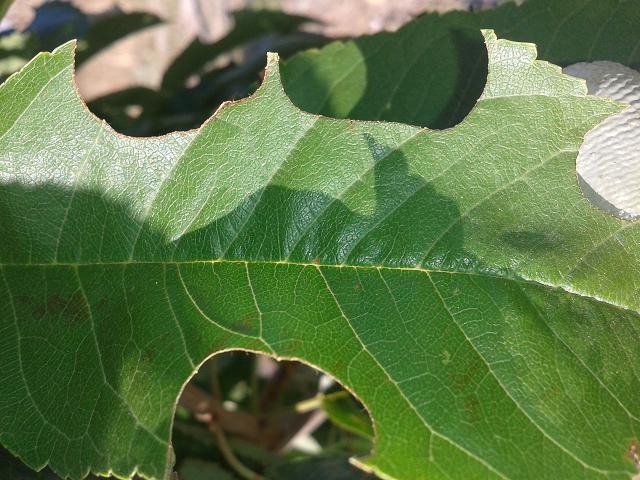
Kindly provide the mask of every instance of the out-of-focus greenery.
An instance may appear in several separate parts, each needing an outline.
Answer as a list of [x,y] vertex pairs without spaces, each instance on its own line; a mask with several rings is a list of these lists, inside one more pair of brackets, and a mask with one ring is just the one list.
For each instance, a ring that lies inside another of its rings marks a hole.
[[124,13],[117,8],[101,15],[86,15],[68,2],[54,1],[40,5],[31,24],[23,33],[11,30],[0,32],[0,81],[19,69],[40,51],[50,51],[69,40],[77,38],[76,57],[76,66],[80,65],[93,55],[126,36],[161,23],[161,19],[152,14],[145,12]]
[[178,130],[186,130],[199,127],[224,101],[246,97],[255,89],[264,66],[267,51],[278,51],[283,58],[301,50],[327,43],[323,37],[299,31],[300,26],[310,21],[303,17],[288,15],[280,11],[260,10],[245,10],[233,13],[234,27],[230,32],[216,43],[206,44],[196,39],[180,53],[166,71],[158,90],[142,87],[134,87],[107,95],[91,102],[88,107],[118,131],[133,136],[144,136],[159,135]]
[[[309,436],[322,447],[318,454],[309,454],[294,447],[283,449],[284,443],[274,435],[274,426],[293,436],[310,417],[306,412],[296,413],[296,405],[314,400],[318,394],[320,373],[297,362],[271,363],[276,370],[267,374],[260,372],[260,362],[255,355],[242,352],[231,352],[216,357],[205,364],[191,381],[193,385],[208,393],[217,394],[229,410],[248,412],[257,417],[260,424],[259,439],[248,439],[228,433],[229,444],[233,452],[244,465],[272,480],[291,480],[306,477],[296,476],[305,472],[309,479],[338,480],[358,480],[370,478],[348,463],[348,457],[366,455],[371,448],[371,438],[333,421],[325,422]],[[176,469],[181,480],[200,480],[207,471],[210,478],[233,479],[241,478],[227,465],[225,457],[217,447],[216,440],[207,427],[184,408],[179,408],[176,415],[173,436],[173,445],[177,461]],[[339,387],[334,384],[326,398],[335,399],[340,408],[365,432],[371,432],[370,421],[363,407]],[[364,421],[368,424],[363,427],[359,421]],[[323,405],[318,403],[317,408],[324,409]]]
[[[327,40],[322,36],[301,31],[300,26],[311,21],[306,18],[272,10],[250,9],[232,13],[234,26],[230,32],[217,42],[210,44],[194,39],[173,61],[165,72],[159,89],[135,86],[108,94],[89,102],[88,106],[98,117],[105,119],[116,131],[133,136],[150,136],[199,127],[224,101],[246,97],[256,88],[263,70],[267,51],[277,51],[284,58],[304,49],[323,45]],[[157,16],[145,12],[125,13],[115,9],[105,14],[88,16],[67,2],[53,1],[38,7],[33,23],[24,32],[8,31],[0,32],[0,82],[18,70],[40,51],[49,51],[71,39],[77,39],[76,67],[119,39],[162,22]]]

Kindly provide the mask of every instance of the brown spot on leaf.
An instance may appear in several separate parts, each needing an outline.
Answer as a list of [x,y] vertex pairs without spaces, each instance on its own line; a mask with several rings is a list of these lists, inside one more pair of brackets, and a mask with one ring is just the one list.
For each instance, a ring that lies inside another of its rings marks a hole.
[[470,423],[475,424],[480,423],[482,420],[480,402],[475,395],[470,395],[465,398],[464,402],[465,410],[467,414],[468,419]]
[[72,323],[78,323],[83,322],[89,318],[89,312],[86,305],[81,293],[76,291],[70,299],[66,308],[63,312],[64,317],[67,322]]
[[22,295],[16,295],[14,298],[15,303],[21,305],[32,305],[36,302],[32,296]]
[[33,314],[35,318],[40,319],[47,315],[54,316],[58,316],[64,309],[66,302],[61,296],[57,294],[53,294],[48,297],[45,302],[40,304],[34,309]]
[[146,349],[142,354],[142,358],[145,362],[149,362],[152,361],[155,355],[155,353],[154,349],[150,348],[148,349]]
[[476,356],[465,371],[454,373],[453,376],[452,390],[456,393],[463,393],[475,388],[479,379],[481,379],[484,375],[486,368],[482,361]]
[[302,348],[304,344],[301,340],[297,339],[292,339],[281,347],[283,352],[284,352],[285,356],[297,356]]
[[630,445],[627,456],[629,457],[634,464],[636,468],[636,469],[640,470],[640,451],[638,447],[637,439],[633,439]]
[[341,360],[337,360],[339,361],[336,361],[333,367],[333,371],[336,372],[345,371],[347,367],[346,363]]
[[70,298],[66,298],[58,294],[49,295],[44,302],[37,305],[33,311],[33,316],[38,319],[42,319],[46,316],[54,319],[59,318],[70,324],[80,323],[87,320],[89,314],[83,298],[80,292],[75,292]]
[[247,332],[251,331],[253,326],[257,320],[257,319],[255,314],[247,314],[238,321],[235,325],[234,330],[241,332]]
[[97,312],[98,311],[102,311],[107,305],[108,301],[106,297],[102,297],[97,303],[95,308]]

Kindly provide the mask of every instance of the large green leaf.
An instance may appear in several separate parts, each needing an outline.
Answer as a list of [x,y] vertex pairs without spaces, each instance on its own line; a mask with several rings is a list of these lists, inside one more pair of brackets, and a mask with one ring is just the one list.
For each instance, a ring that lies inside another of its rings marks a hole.
[[79,478],[90,471],[161,478],[171,469],[170,431],[175,402],[185,381],[207,356],[226,349],[242,349],[302,360],[331,374],[358,396],[373,418],[376,438],[372,455],[357,462],[384,477],[410,480],[448,478],[628,478],[635,467],[629,454],[639,433],[640,224],[621,221],[592,208],[580,193],[575,174],[576,152],[586,131],[622,107],[605,99],[586,96],[584,83],[535,58],[535,46],[498,40],[488,31],[489,73],[484,93],[464,122],[448,131],[432,131],[399,124],[337,120],[306,114],[292,105],[282,89],[275,55],[269,59],[265,82],[251,99],[225,105],[197,131],[142,140],[119,136],[87,111],[72,86],[72,44],[39,56],[0,88],[0,409],[0,442],[34,468],[48,463],[58,474]]
[[411,22],[396,33],[384,33],[343,42],[335,42],[322,49],[299,54],[283,65],[282,74],[286,92],[295,104],[306,111],[341,118],[396,121],[433,128],[445,128],[457,124],[470,111],[483,89],[487,72],[486,55],[479,28],[492,28],[501,37],[536,43],[542,59],[564,66],[583,61],[610,60],[634,67],[640,66],[640,0],[529,0],[521,6],[509,3],[495,9],[478,12],[452,12],[442,15],[433,12]]
[[[143,12],[123,12],[116,8],[106,14],[87,16],[68,2],[53,1],[42,4],[36,11],[36,18],[27,31],[0,35],[0,79],[4,80],[10,74],[22,67],[38,52],[51,49],[71,39],[81,37],[76,53],[76,64],[81,64],[117,41],[146,28],[160,24],[161,19],[155,15]],[[52,23],[51,18],[59,20]]]

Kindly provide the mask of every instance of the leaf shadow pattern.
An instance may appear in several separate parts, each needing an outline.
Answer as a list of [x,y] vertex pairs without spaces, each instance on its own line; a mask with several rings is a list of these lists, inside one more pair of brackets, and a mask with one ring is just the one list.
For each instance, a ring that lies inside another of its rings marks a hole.
[[[419,175],[411,174],[401,150],[391,149],[364,135],[373,158],[378,158],[372,169],[374,207],[368,215],[351,209],[340,196],[270,185],[251,194],[229,214],[173,240],[131,213],[128,206],[109,197],[109,192],[14,183],[0,185],[0,329],[3,333],[0,366],[3,390],[16,392],[0,409],[0,441],[33,468],[48,464],[56,471],[82,478],[89,464],[93,473],[143,474],[161,478],[172,465],[170,435],[175,403],[187,379],[214,352],[242,350],[299,360],[334,377],[361,400],[373,420],[378,442],[364,465],[374,471],[394,472],[399,478],[427,477],[445,467],[451,474],[476,455],[514,474],[536,459],[522,453],[539,432],[537,423],[561,436],[567,424],[588,423],[551,377],[528,385],[526,358],[546,350],[562,357],[563,366],[581,361],[557,350],[557,336],[580,345],[601,327],[591,322],[599,305],[565,298],[542,287],[486,277],[480,286],[474,276],[411,268],[429,253],[442,268],[458,272],[483,271],[482,261],[465,249],[465,233],[459,206]],[[536,249],[531,250],[531,230],[506,233],[496,239],[530,254],[563,246],[571,232],[557,232],[553,240],[536,238]],[[554,408],[564,415],[558,423],[546,421],[545,408]],[[520,390],[543,404],[518,406]],[[590,342],[584,355],[602,363],[600,351]],[[598,391],[597,381],[579,377],[585,389]],[[503,315],[505,310],[530,312],[513,320]],[[42,448],[23,451],[36,437]],[[493,432],[510,435],[508,446]],[[392,464],[388,458],[407,458],[402,465]],[[67,451],[86,452],[77,458],[62,454]],[[617,437],[608,439],[609,451],[616,448]],[[561,448],[547,445],[561,459]],[[415,432],[410,443],[402,432]],[[509,389],[499,382],[509,377]]]
[[[240,192],[222,217],[186,218],[178,236],[159,221],[166,210],[206,212],[205,205],[166,195],[156,220],[141,221],[117,196],[116,189],[90,190],[49,185],[3,184],[0,195],[0,311],[0,385],[7,396],[0,405],[0,441],[34,467],[49,463],[55,471],[78,477],[91,471],[127,475],[137,470],[150,477],[163,477],[172,463],[169,439],[174,405],[185,379],[213,352],[236,349],[300,360],[332,375],[358,396],[373,418],[378,441],[372,456],[360,462],[372,471],[399,478],[491,476],[539,478],[541,466],[535,452],[544,449],[548,468],[559,478],[582,477],[586,469],[628,473],[633,464],[621,458],[637,428],[633,393],[640,389],[628,362],[618,354],[600,362],[599,352],[618,351],[621,341],[631,359],[635,351],[637,314],[607,303],[506,275],[516,270],[484,272],[481,255],[502,268],[516,248],[523,266],[545,267],[540,252],[567,253],[571,235],[559,225],[540,250],[528,249],[518,239],[544,228],[530,223],[552,220],[545,210],[528,216],[531,204],[511,205],[505,200],[478,213],[445,196],[421,175],[420,166],[380,140],[391,125],[364,126],[379,137],[348,135],[349,143],[364,146],[366,174],[356,174],[360,188],[327,195],[327,184],[293,190],[282,183],[281,162],[261,173],[267,184],[244,179],[257,190]],[[198,168],[212,160],[194,147],[189,178],[178,175],[180,191],[194,192],[212,171]],[[541,151],[535,168],[524,154],[521,176],[558,161],[557,169],[575,179],[570,152],[561,156]],[[507,114],[518,100],[510,97],[499,104],[499,111],[477,109],[476,114],[502,119],[511,134],[517,126],[530,135],[530,118],[515,125]],[[253,147],[263,156],[247,154],[241,161],[265,160],[279,137],[268,139],[256,128]],[[586,204],[576,203],[587,224],[617,228],[615,220],[585,214]],[[242,131],[222,110],[217,117],[233,136]],[[509,182],[477,196],[478,205],[514,184]],[[581,201],[577,187],[561,178],[569,200]],[[284,115],[272,118],[271,129],[290,124]],[[626,329],[627,335],[602,330],[602,324]],[[557,109],[563,102],[539,98],[519,101],[554,103]],[[138,206],[136,193],[128,192],[124,201]],[[338,122],[339,129],[360,128],[357,123]],[[497,155],[511,167],[517,157]],[[336,172],[325,172],[334,182],[343,181]],[[515,242],[500,234],[511,227]],[[568,378],[579,386],[563,391]],[[272,90],[262,94],[268,109]],[[595,372],[584,367],[595,359]],[[281,148],[287,156],[295,144]],[[605,399],[595,407],[591,398]],[[554,370],[544,360],[554,358]],[[500,250],[487,256],[487,247]]]
[[[366,132],[362,137],[367,144],[373,159],[383,157],[373,162],[373,206],[370,214],[363,214],[349,208],[342,200],[317,191],[298,190],[272,185],[253,193],[233,212],[197,230],[190,232],[171,244],[173,260],[223,258],[238,260],[281,261],[327,265],[409,265],[417,263],[418,257],[424,250],[427,239],[425,235],[453,222],[461,214],[454,201],[436,192],[435,188],[419,175],[411,175],[402,152],[381,144]],[[450,236],[449,249],[459,254],[462,250],[463,232],[461,224],[455,224]]]
[[[438,129],[450,127],[459,123],[473,107],[485,83],[487,70],[486,57],[479,28],[494,29],[498,36],[518,41],[535,43],[539,48],[539,58],[561,66],[598,60],[615,61],[636,69],[640,63],[640,50],[626,47],[638,43],[638,6],[634,1],[617,4],[579,0],[572,2],[559,2],[555,0],[529,0],[520,5],[510,1],[493,9],[474,12],[425,13],[393,33],[386,32],[330,44],[318,51],[302,52],[282,64],[283,84],[292,101],[303,110],[337,118],[392,121]],[[602,26],[602,33],[593,36],[595,18]]]
[[[4,335],[0,372],[3,382],[20,391],[10,406],[1,410],[2,443],[13,451],[33,438],[35,429],[44,448],[18,454],[32,468],[48,462],[54,471],[85,476],[85,459],[60,456],[57,452],[84,451],[91,458],[92,472],[131,473],[133,462],[147,475],[161,476],[158,465],[170,466],[170,431],[174,405],[186,380],[202,362],[216,352],[237,349],[265,353],[281,358],[298,359],[335,377],[360,398],[360,373],[353,373],[353,360],[367,348],[336,309],[337,300],[320,265],[339,271],[346,261],[375,264],[389,240],[395,245],[407,239],[406,252],[420,248],[413,232],[433,228],[432,222],[449,222],[460,214],[454,202],[440,195],[419,176],[409,174],[401,152],[393,151],[373,167],[377,209],[369,216],[352,211],[342,201],[319,192],[294,190],[272,185],[252,194],[230,214],[173,242],[134,216],[125,204],[108,198],[105,192],[80,189],[70,190],[51,184],[29,186],[18,183],[0,184],[0,261],[0,316]],[[142,259],[129,259],[134,245],[153,247],[156,251]],[[456,249],[462,248],[462,228],[455,229]],[[349,278],[356,293],[367,280]],[[365,138],[372,150],[381,148],[372,137]],[[25,426],[17,431],[4,426],[17,423]],[[404,186],[400,195],[389,194],[398,185]],[[369,406],[371,393],[365,390],[362,398]],[[370,358],[362,364],[363,371],[372,368]],[[375,238],[361,233],[376,230]]]

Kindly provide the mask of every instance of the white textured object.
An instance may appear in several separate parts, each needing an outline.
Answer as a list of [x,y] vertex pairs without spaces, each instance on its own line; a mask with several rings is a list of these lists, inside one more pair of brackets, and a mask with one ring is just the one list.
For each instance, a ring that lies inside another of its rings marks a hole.
[[631,105],[625,111],[606,120],[587,135],[578,155],[577,162],[578,177],[583,192],[592,203],[616,216],[630,220],[640,218],[640,73],[620,64],[606,61],[573,64],[563,70],[567,74],[585,79],[590,94],[606,97]]

